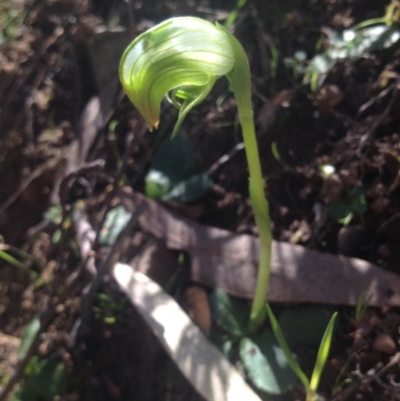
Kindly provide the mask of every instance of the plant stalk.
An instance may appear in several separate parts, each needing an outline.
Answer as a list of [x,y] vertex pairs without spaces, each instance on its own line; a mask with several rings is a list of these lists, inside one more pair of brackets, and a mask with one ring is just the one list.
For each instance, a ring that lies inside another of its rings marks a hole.
[[264,180],[262,174],[261,166],[254,123],[251,96],[251,77],[250,70],[246,54],[237,39],[232,36],[234,38],[232,41],[236,61],[234,70],[228,76],[236,100],[245,148],[249,171],[249,194],[255,218],[255,221],[259,231],[260,245],[260,254],[256,287],[249,320],[249,329],[253,332],[264,323],[266,315],[266,310],[265,306],[270,276],[271,252],[272,239],[270,218],[269,211],[269,205],[264,192]]
[[253,121],[246,120],[241,122],[247,160],[249,168],[249,193],[256,223],[259,232],[260,248],[259,262],[255,292],[250,315],[249,327],[251,331],[254,331],[264,322],[266,314],[265,305],[269,285],[271,257],[271,247],[272,241],[270,217],[269,216],[269,205],[265,197],[264,188],[264,182],[261,171],[261,167]]

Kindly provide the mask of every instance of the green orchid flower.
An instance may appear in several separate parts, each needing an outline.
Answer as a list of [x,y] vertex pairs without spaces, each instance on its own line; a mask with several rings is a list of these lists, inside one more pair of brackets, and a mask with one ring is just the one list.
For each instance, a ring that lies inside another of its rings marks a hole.
[[269,282],[271,249],[271,232],[268,202],[265,197],[263,180],[254,126],[251,98],[251,77],[248,61],[244,50],[236,38],[223,26],[192,17],[181,17],[168,20],[154,27],[136,38],[123,54],[120,65],[120,80],[129,98],[143,116],[150,129],[157,128],[159,123],[161,101],[165,95],[179,110],[179,116],[172,135],[176,134],[188,112],[206,98],[218,78],[224,76],[228,78],[237,103],[249,169],[249,192],[261,243],[258,275],[253,304],[249,325],[253,331],[264,321],[266,315],[265,302]]
[[[122,84],[130,99],[140,112],[146,121],[150,129],[158,128],[161,100],[165,95],[169,95],[171,102],[180,109],[180,113],[177,125],[179,126],[188,112],[196,105],[202,102],[212,88],[217,78],[226,74],[234,68],[234,55],[229,39],[223,29],[204,20],[190,17],[182,17],[168,20],[154,27],[138,37],[126,50],[123,55],[120,66],[120,76]],[[176,133],[178,126],[173,132]]]

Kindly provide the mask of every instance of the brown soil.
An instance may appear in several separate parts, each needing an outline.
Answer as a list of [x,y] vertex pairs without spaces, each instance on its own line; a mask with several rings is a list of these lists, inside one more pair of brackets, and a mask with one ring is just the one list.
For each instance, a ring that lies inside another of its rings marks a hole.
[[[0,237],[4,250],[23,263],[19,268],[0,259],[0,350],[0,378],[0,392],[4,389],[16,365],[16,352],[24,327],[36,316],[41,316],[44,327],[33,354],[63,363],[70,378],[67,392],[59,399],[72,400],[194,400],[199,398],[173,368],[144,324],[107,275],[95,293],[112,295],[104,306],[96,295],[85,312],[85,295],[92,278],[84,262],[92,255],[99,264],[108,250],[97,246],[83,258],[76,213],[77,209],[98,231],[104,211],[117,203],[112,187],[117,180],[143,193],[145,176],[160,138],[144,129],[142,119],[116,86],[116,72],[122,48],[138,33],[170,16],[193,15],[222,22],[236,5],[236,1],[191,1],[19,0],[4,0],[0,7]],[[319,89],[313,92],[308,83],[284,66],[284,59],[304,50],[308,60],[328,46],[325,32],[331,29],[340,31],[362,21],[384,15],[388,1],[344,0],[250,1],[238,14],[234,31],[248,53],[253,75],[254,105],[262,163],[267,180],[266,193],[270,203],[274,238],[322,251],[362,258],[398,274],[400,253],[400,98],[399,91],[400,55],[398,45],[367,54],[355,60],[338,60],[327,74],[319,76]],[[353,309],[344,307],[340,311],[340,325],[321,389],[326,399],[335,399],[329,394],[337,378],[352,380],[344,387],[339,400],[399,400],[399,364],[391,361],[398,356],[400,312],[392,309],[369,310],[360,322],[352,324]],[[241,149],[211,174],[216,187],[197,201],[179,208],[180,212],[200,222],[240,233],[256,233],[248,198],[246,160]],[[199,168],[205,171],[242,141],[234,103],[226,81],[220,79],[207,100],[189,115],[182,128],[195,146]],[[355,189],[359,189],[367,204],[362,212],[355,211],[347,226],[329,212],[335,202],[351,202]],[[167,136],[176,116],[168,104],[164,104],[160,132]],[[99,95],[102,112],[87,108],[89,100]],[[271,44],[279,51],[276,71],[272,68]],[[51,205],[61,205],[53,220],[45,216]],[[326,179],[321,172],[322,166],[334,166],[335,172]],[[24,387],[24,377],[17,377],[16,388]],[[136,233],[133,241],[142,242],[143,233]],[[281,161],[274,155],[271,146],[277,146]],[[109,28],[107,34],[98,34],[104,26]],[[294,393],[284,399],[297,399]],[[91,307],[101,308],[96,315]],[[135,24],[130,25],[130,12]]]

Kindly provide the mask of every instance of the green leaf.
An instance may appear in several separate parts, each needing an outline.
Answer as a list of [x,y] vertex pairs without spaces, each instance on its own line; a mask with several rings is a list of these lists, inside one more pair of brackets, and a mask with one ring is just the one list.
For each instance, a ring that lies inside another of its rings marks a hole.
[[311,61],[309,67],[309,71],[311,72],[315,72],[319,74],[324,74],[328,72],[332,67],[334,62],[333,61],[331,57],[327,54],[317,54]]
[[60,229],[56,229],[53,234],[51,240],[53,244],[58,244],[60,241],[62,237],[62,231]]
[[20,360],[24,358],[34,340],[34,339],[38,332],[40,328],[40,320],[38,316],[35,316],[26,326],[22,334],[21,343],[18,353],[18,356]]
[[55,396],[63,394],[65,392],[67,385],[67,378],[64,372],[63,364],[57,362],[49,359],[46,359],[39,362],[39,371],[31,376],[29,378],[26,384],[26,392],[35,392],[39,398],[41,397],[47,400],[52,400]]
[[309,381],[299,364],[293,355],[288,345],[284,335],[278,322],[272,310],[268,304],[266,304],[266,308],[273,332],[277,341],[282,349],[283,352],[287,360],[289,365],[294,373],[299,378],[306,390],[306,393],[309,394]]
[[170,179],[163,173],[157,170],[151,169],[146,176],[145,181],[145,192],[148,197],[154,199],[161,199],[164,195],[168,193],[172,186]]
[[291,67],[295,66],[296,62],[294,58],[290,57],[285,57],[283,61],[285,66],[285,67],[289,68],[293,68]]
[[224,26],[229,29],[235,22],[237,18],[239,11],[246,5],[247,1],[248,0],[238,0],[235,8],[229,13],[228,17],[225,22]]
[[341,200],[335,200],[330,203],[329,204],[327,209],[328,213],[329,216],[334,219],[337,220],[345,219],[351,212],[349,205],[345,201]]
[[126,211],[122,205],[119,205],[108,212],[102,229],[100,233],[99,240],[100,244],[109,246],[114,243],[116,239],[119,234],[124,228],[130,219],[132,215],[132,213]]
[[311,391],[317,391],[320,379],[323,369],[328,357],[331,345],[335,322],[336,318],[338,314],[336,311],[332,316],[327,327],[323,337],[321,341],[319,350],[317,356],[315,365],[312,376],[310,382],[310,387]]
[[22,389],[15,392],[10,401],[53,401],[55,397],[62,395],[66,392],[69,380],[65,373],[63,364],[57,362],[48,358],[40,360],[36,357],[32,357],[29,362],[30,368],[25,372],[28,376]]
[[37,278],[39,275],[34,271],[28,268],[21,262],[12,256],[8,253],[0,249],[0,259],[2,259],[11,265],[31,275],[33,279],[34,278]]
[[38,374],[31,377],[32,383],[36,388],[38,393],[45,398],[52,399],[54,396],[62,394],[65,390],[67,385],[66,376],[64,372],[64,368],[63,364],[56,362],[52,360],[46,359],[41,366],[41,370]]
[[305,51],[301,50],[294,52],[294,59],[298,62],[303,62],[307,59],[307,55]]
[[194,149],[189,138],[182,133],[178,133],[171,140],[167,140],[162,143],[155,155],[152,162],[150,170],[145,179],[146,183],[146,195],[152,198],[184,203],[193,201],[204,195],[211,188],[213,184],[207,173],[202,173],[196,174],[197,167]]
[[216,330],[212,330],[210,337],[210,341],[219,349],[228,360],[234,364],[237,362],[238,356],[238,352],[237,347],[235,343],[235,339],[234,339],[228,334],[220,332]]
[[280,313],[279,320],[279,324],[288,344],[293,347],[299,345],[318,348],[322,337],[329,322],[331,315],[327,310],[327,309],[321,306],[299,306],[301,307],[290,308],[286,308]]
[[167,200],[176,202],[183,203],[191,202],[199,198],[207,193],[211,189],[214,184],[207,173],[201,173],[195,175],[188,179],[183,181],[176,185],[167,193],[162,197],[163,200]]
[[297,381],[297,377],[288,363],[284,352],[277,342],[273,332],[269,330],[266,330],[255,336],[243,338],[240,343],[240,355],[241,359],[244,364],[249,377],[257,388],[270,394],[281,394],[291,389]]
[[349,58],[354,60],[362,56],[368,52],[383,50],[392,46],[400,39],[400,30],[398,26],[389,26],[382,24],[355,30],[351,29],[345,30],[341,35],[334,31],[328,33],[329,41],[329,46],[326,52],[326,56],[336,61],[342,59]]
[[367,210],[367,203],[365,195],[365,191],[364,188],[360,187],[356,187],[352,189],[348,196],[349,198],[349,206],[350,210],[359,214],[364,214]]
[[104,323],[112,325],[113,323],[114,325],[117,320],[115,317],[108,316],[110,317],[104,317],[103,320]]
[[196,173],[197,167],[195,152],[190,140],[187,136],[182,133],[178,133],[173,139],[168,139],[161,143],[160,147],[155,154],[152,161],[150,170],[146,177],[146,192],[147,196],[158,199],[162,198],[172,187],[189,178]]
[[361,30],[361,32],[363,39],[363,44],[368,51],[374,51],[386,49],[392,46],[397,43],[400,38],[400,30],[398,26],[394,25],[390,26],[384,25],[375,25],[377,26],[367,27]]
[[48,221],[54,224],[60,224],[62,219],[62,211],[61,204],[59,203],[49,207],[49,208],[44,214],[44,218]]
[[247,332],[247,325],[249,313],[249,308],[244,301],[231,297],[221,289],[215,289],[209,296],[209,300],[213,318],[219,327],[225,330],[230,335],[234,337],[243,337]]

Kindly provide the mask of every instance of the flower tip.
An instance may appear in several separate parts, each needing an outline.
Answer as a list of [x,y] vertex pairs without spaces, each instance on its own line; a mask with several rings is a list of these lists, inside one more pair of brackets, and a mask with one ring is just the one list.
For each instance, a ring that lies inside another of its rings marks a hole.
[[155,128],[157,131],[159,124],[159,120],[154,122],[153,121],[149,122],[150,121],[147,121],[147,125],[150,132],[152,132]]

